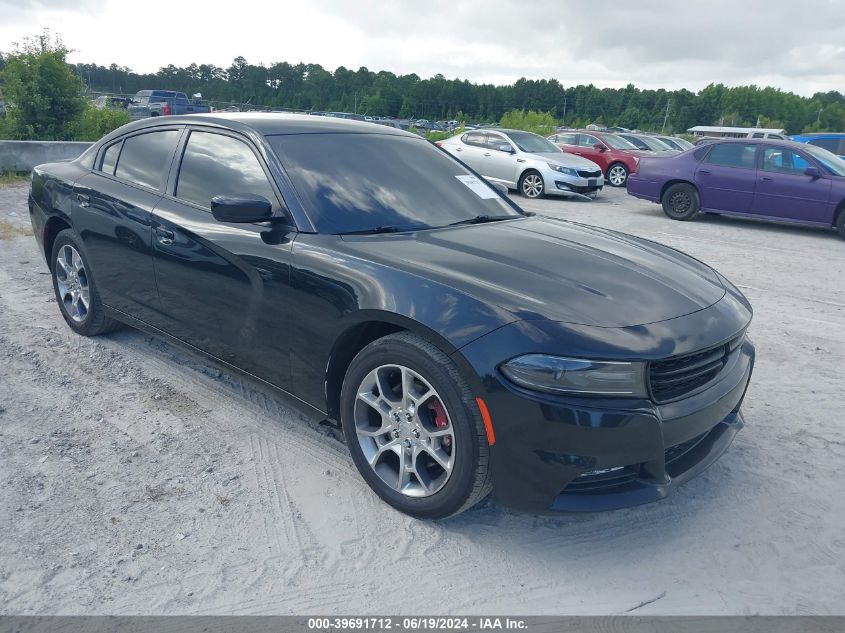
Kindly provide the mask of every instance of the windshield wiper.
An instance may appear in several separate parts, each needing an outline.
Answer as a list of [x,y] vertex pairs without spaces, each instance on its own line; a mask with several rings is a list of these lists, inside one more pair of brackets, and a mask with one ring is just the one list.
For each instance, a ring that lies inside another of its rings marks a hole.
[[412,227],[402,228],[395,225],[384,225],[376,227],[356,230],[339,232],[337,235],[358,235],[377,234],[394,233],[415,230],[423,227]]
[[474,217],[454,222],[446,225],[447,226],[455,226],[473,224],[478,224],[513,219],[520,216],[510,215],[493,216],[489,215],[479,215]]

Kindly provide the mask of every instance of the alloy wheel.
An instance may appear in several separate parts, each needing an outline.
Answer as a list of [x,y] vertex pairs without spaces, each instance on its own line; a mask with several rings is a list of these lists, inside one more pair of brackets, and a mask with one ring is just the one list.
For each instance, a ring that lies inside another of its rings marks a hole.
[[450,416],[441,397],[426,379],[417,372],[403,365],[383,365],[374,369],[365,376],[357,390],[353,417],[357,439],[366,461],[381,480],[394,490],[409,497],[428,497],[442,489],[453,472],[455,460],[455,436]]
[[522,191],[525,196],[531,198],[537,198],[543,191],[544,186],[541,176],[534,174],[529,174],[523,178]]
[[89,313],[90,299],[90,290],[88,277],[84,263],[79,253],[73,246],[66,244],[59,250],[55,268],[55,273],[59,295],[63,308],[73,321],[80,323],[84,321]]
[[619,165],[613,165],[608,172],[608,179],[613,186],[621,186],[625,182],[627,175],[626,170],[623,166]]

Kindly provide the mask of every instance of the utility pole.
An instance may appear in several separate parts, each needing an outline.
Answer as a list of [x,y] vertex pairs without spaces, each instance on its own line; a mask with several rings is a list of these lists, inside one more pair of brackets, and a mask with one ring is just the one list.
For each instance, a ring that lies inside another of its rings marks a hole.
[[668,100],[665,114],[663,124],[661,128],[661,133],[664,133],[666,125],[668,120],[669,112],[670,112],[671,100]]
[[565,95],[564,100],[563,114],[562,123],[566,124],[565,123],[565,119],[567,106],[567,98]]
[[820,124],[820,115],[824,108],[823,107],[819,109],[817,116],[817,124]]
[[354,94],[354,113],[357,114],[357,91],[355,91]]

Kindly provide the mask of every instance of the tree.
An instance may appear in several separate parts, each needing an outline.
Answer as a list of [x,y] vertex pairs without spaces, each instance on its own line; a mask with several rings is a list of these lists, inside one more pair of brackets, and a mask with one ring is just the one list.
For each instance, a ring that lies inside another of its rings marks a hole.
[[73,136],[71,123],[81,115],[85,108],[85,101],[80,95],[82,88],[81,80],[67,63],[66,58],[69,51],[63,44],[60,37],[53,38],[46,29],[40,36],[25,39],[6,59],[6,63],[1,76],[8,107],[6,128],[9,135],[17,139],[68,140]]

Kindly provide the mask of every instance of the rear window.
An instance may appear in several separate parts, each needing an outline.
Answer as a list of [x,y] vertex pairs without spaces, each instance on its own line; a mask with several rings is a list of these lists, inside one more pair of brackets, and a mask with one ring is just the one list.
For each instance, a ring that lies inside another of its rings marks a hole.
[[109,146],[104,152],[101,167],[101,171],[110,175],[114,175],[115,168],[120,150],[121,144],[120,141]]
[[154,189],[159,189],[170,164],[176,145],[179,133],[177,130],[166,130],[137,135],[125,139],[115,172],[116,176],[140,185]]
[[268,136],[268,141],[280,159],[311,219],[320,233],[342,233],[391,226],[402,230],[438,227],[481,215],[521,217],[487,182],[477,178],[457,161],[425,140],[395,135],[326,133]]
[[755,168],[755,157],[757,145],[753,144],[733,143],[721,143],[713,146],[706,160],[707,163],[726,166],[745,168]]
[[836,138],[817,138],[809,141],[808,143],[816,146],[821,147],[835,154],[839,154],[840,139]]

